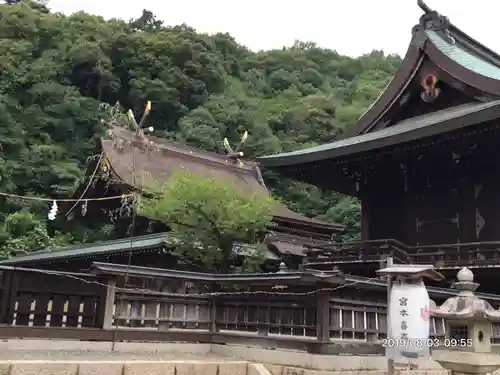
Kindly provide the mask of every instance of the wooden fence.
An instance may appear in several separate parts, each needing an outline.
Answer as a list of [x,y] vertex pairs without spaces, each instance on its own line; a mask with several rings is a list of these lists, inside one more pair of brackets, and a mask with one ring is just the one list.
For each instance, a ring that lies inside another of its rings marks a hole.
[[[320,353],[357,354],[384,354],[379,342],[386,336],[386,288],[375,287],[370,281],[341,285],[338,276],[316,271],[253,275],[214,275],[133,267],[129,269],[119,265],[96,264],[93,274],[73,274],[59,275],[44,271],[14,269],[2,271],[0,311],[0,337],[49,338],[92,340],[163,341],[185,341],[205,343],[232,343],[297,349]],[[440,319],[432,319],[431,336],[444,336],[444,322]],[[500,326],[493,325],[493,343],[500,341]],[[441,302],[447,296],[438,296],[437,302]]]
[[99,327],[103,326],[104,308],[103,302],[106,298],[106,289],[101,285],[101,281],[106,281],[92,275],[80,274],[70,274],[63,276],[25,270],[16,271],[12,270],[1,272],[1,280],[0,323],[18,327]]

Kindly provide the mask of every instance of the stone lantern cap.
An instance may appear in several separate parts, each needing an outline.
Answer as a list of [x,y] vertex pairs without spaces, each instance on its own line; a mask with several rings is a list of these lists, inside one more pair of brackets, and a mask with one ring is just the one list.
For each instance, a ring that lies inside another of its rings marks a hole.
[[439,281],[444,280],[444,276],[435,270],[434,265],[422,265],[394,264],[394,265],[376,271],[378,275],[383,276],[394,276],[399,277],[404,276],[405,278],[414,279],[425,278],[430,279],[434,281]]
[[457,282],[454,282],[451,287],[459,291],[458,295],[447,299],[441,306],[437,306],[433,303],[431,307],[431,315],[447,319],[477,319],[493,321],[500,321],[500,311],[492,307],[490,303],[477,297],[474,292],[480,285],[474,282],[474,276],[471,270],[464,266],[457,274]]

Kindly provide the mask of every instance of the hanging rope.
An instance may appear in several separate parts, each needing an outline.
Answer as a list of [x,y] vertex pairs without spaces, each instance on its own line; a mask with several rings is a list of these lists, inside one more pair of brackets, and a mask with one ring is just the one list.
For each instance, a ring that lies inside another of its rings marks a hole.
[[92,184],[93,181],[99,169],[101,163],[104,156],[104,152],[101,152],[95,168],[83,192],[70,209],[66,212],[65,216],[67,217],[83,198]]
[[58,199],[41,197],[33,196],[26,196],[1,192],[0,191],[0,196],[3,196],[15,198],[29,200],[49,202],[78,202],[85,201],[83,202],[94,201],[101,201],[117,199],[121,199],[135,195],[133,194],[126,194],[104,197],[90,198],[66,199]]

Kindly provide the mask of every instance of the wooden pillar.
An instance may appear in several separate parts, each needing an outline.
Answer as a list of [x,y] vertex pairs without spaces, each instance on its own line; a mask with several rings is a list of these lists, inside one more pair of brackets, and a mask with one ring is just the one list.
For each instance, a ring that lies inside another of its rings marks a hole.
[[[387,275],[387,286],[386,290],[387,300],[387,308],[386,312],[387,326],[387,337],[390,337],[389,324],[389,304],[391,292],[393,284],[393,278],[391,275]],[[387,374],[389,375],[393,375],[395,374],[394,365],[394,360],[388,357],[387,361],[387,365],[388,369]],[[386,267],[389,268],[393,266],[393,257],[387,257],[386,262]]]
[[103,315],[102,322],[102,329],[111,329],[113,325],[114,306],[115,302],[116,288],[116,279],[111,279],[113,280],[108,280],[107,287],[103,288],[106,290],[104,292],[105,296],[103,306],[102,317]]
[[10,304],[12,285],[14,271],[3,271],[4,274],[2,288],[2,292],[0,296],[0,324],[7,324],[11,323],[8,320]]
[[330,290],[321,289],[316,292],[317,300],[317,311],[316,336],[318,341],[324,342],[330,340]]
[[217,325],[217,297],[213,296],[212,299],[211,303],[210,316],[211,320],[210,329],[209,327],[210,332],[214,333],[218,332]]
[[415,205],[416,201],[414,188],[413,184],[414,174],[413,163],[408,162],[406,165],[405,188],[405,193],[406,214],[404,243],[409,246],[416,246],[416,228]]
[[258,306],[258,336],[264,337],[268,336],[269,330],[269,325],[268,327],[269,319],[267,300],[266,299],[266,303]]
[[361,240],[364,241],[370,240],[370,206],[369,195],[365,194],[361,194]]
[[[210,316],[211,322],[209,327],[209,331],[212,333],[216,333],[220,330],[219,329],[217,325],[217,318],[218,310],[221,308],[223,312],[224,306],[219,306],[219,304],[224,300],[218,297],[218,296],[214,294],[211,298]],[[220,285],[213,283],[210,288],[210,291],[215,293],[220,291],[221,290]]]
[[21,272],[17,271],[12,271],[11,279],[10,284],[10,288],[7,307],[6,320],[9,324],[12,324],[14,317],[15,306],[17,298],[20,277],[22,277]]
[[480,195],[483,186],[480,184],[475,185],[471,179],[464,178],[460,182],[459,187],[458,206],[457,210],[459,219],[459,242],[477,242],[481,239],[477,236],[476,223],[476,211],[480,214],[477,197]]

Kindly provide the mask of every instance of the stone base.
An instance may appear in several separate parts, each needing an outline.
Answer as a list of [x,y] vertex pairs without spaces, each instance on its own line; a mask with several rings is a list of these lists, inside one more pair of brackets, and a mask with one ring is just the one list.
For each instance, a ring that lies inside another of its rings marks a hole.
[[[321,371],[283,366],[258,364],[239,361],[214,362],[210,361],[130,361],[124,362],[110,361],[0,361],[0,375],[386,375],[386,371],[381,370],[375,371]],[[394,375],[448,375],[445,370],[428,370],[412,371],[408,374],[406,371],[396,371]]]
[[[207,361],[175,361],[163,362],[159,361],[105,362],[98,361],[92,362],[79,361],[77,362],[69,361],[59,362],[49,361],[11,361],[7,362],[0,362],[0,375],[124,375],[122,374],[131,375],[248,375],[247,362],[224,362],[218,363]],[[255,371],[251,374],[257,375]]]
[[440,364],[444,368],[451,371],[455,374],[461,373],[464,374],[486,374],[495,372],[498,369],[500,369],[500,355],[491,353],[481,353],[446,350],[438,350],[433,353],[433,360]]
[[[40,363],[50,363],[55,366],[80,366],[80,373],[86,368],[100,368],[107,365],[110,369],[105,373],[115,375],[111,368],[122,368],[126,364],[139,367],[144,364],[167,363],[181,362],[202,363],[223,363],[239,361],[265,364],[273,375],[322,375],[326,374],[339,375],[385,375],[387,370],[387,358],[380,356],[356,356],[322,355],[286,350],[278,350],[232,345],[173,343],[135,343],[117,342],[115,346],[108,342],[97,342],[50,340],[0,340],[0,363],[10,363],[16,366],[30,366]],[[409,375],[448,375],[448,372],[432,359],[412,361],[412,370]],[[407,366],[403,363],[396,367],[396,375],[407,375]],[[89,370],[94,374],[100,374]]]
[[[387,368],[387,358],[380,356],[356,356],[322,355],[286,350],[276,350],[234,345],[171,343],[135,343],[117,342],[115,346],[108,342],[97,342],[50,340],[10,340],[0,343],[0,362],[17,360],[32,361],[66,362],[89,361],[103,362],[154,361],[176,361],[187,360],[215,362],[232,361],[245,361],[283,367],[333,372],[341,372],[345,371],[360,372],[374,371],[373,375],[383,375]],[[415,370],[442,370],[442,367],[432,360],[418,360],[413,362]],[[401,366],[402,370],[401,374],[405,374],[406,366]],[[438,373],[433,375],[446,375],[446,373]]]

